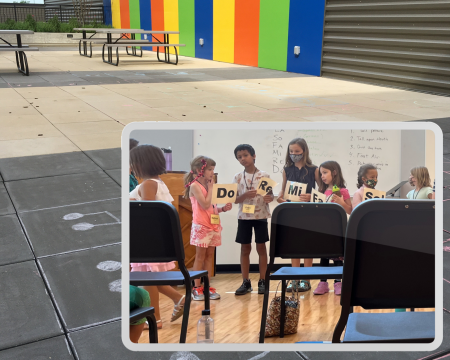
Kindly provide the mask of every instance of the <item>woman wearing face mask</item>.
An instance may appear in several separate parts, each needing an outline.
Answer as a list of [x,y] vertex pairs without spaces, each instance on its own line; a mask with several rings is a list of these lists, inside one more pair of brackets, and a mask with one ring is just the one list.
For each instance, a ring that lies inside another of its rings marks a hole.
[[370,188],[374,189],[376,187],[377,183],[378,174],[377,169],[374,165],[370,164],[366,164],[361,166],[358,172],[357,185],[358,189],[353,196],[352,207],[353,209],[363,201],[364,191],[365,188]]
[[[300,201],[309,202],[311,197],[311,189],[315,188],[315,184],[321,184],[321,180],[318,167],[312,164],[309,154],[308,146],[305,140],[301,138],[297,138],[292,140],[289,144],[286,156],[286,161],[282,175],[283,175],[282,188],[277,200],[279,204],[285,202],[284,195],[287,181],[297,182],[307,184],[306,194],[300,195]],[[297,291],[304,292],[311,289],[310,280],[302,280],[300,281],[291,281],[291,282],[287,289],[288,292]],[[292,267],[300,267],[300,263],[301,259],[291,259]],[[304,267],[311,267],[314,259],[304,259]]]

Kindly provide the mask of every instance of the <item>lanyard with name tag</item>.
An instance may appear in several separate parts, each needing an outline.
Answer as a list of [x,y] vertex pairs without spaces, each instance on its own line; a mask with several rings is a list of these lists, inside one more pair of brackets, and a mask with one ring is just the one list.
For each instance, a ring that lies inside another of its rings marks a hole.
[[[220,218],[218,214],[214,214],[214,213],[212,214],[211,215],[211,224],[215,225],[216,224],[220,224]],[[215,213],[215,208],[215,207],[213,204],[213,209]]]
[[255,212],[255,205],[243,204],[243,213],[247,213],[252,214]]

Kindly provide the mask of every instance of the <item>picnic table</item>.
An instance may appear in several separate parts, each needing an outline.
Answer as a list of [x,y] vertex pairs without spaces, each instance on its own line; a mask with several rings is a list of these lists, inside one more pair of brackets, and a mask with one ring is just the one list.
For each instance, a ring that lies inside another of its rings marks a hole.
[[[81,56],[92,57],[92,43],[99,42],[95,40],[103,40],[98,38],[92,39],[96,34],[97,36],[97,31],[103,29],[101,28],[75,28],[72,30],[77,31],[81,31],[83,37],[80,39],[75,38],[74,40],[79,41],[79,53]],[[87,48],[87,42],[91,43],[90,44],[90,55],[88,55]],[[88,38],[87,36],[87,32],[93,32],[93,34]],[[83,54],[81,48],[82,44],[83,42]],[[88,40],[93,39],[90,41]]]
[[[105,63],[117,66],[119,62],[119,58],[118,47],[126,47],[126,51],[128,55],[142,57],[142,49],[140,49],[140,55],[136,54],[137,47],[148,46],[157,46],[157,55],[158,61],[176,65],[178,62],[178,54],[177,47],[186,45],[182,44],[170,44],[169,35],[174,34],[180,34],[176,31],[154,31],[138,29],[117,29],[103,28],[99,29],[77,28],[73,30],[83,31],[83,39],[74,39],[80,41],[80,48],[81,50],[81,42],[85,43],[85,57],[87,54],[86,42],[90,42],[91,51],[90,52],[92,56],[92,43],[99,43],[103,44],[102,53],[102,58]],[[135,34],[148,34],[157,41],[143,40],[135,40]],[[174,47],[176,60],[175,62],[171,62],[170,58],[169,47]],[[95,34],[106,34],[106,39],[92,39]],[[164,47],[164,60],[160,60],[159,48]],[[90,38],[86,38],[86,31],[91,31],[95,29],[95,33]],[[113,57],[112,48],[116,46],[116,62],[113,62]],[[164,35],[164,39],[162,42],[154,36],[157,35]],[[113,39],[112,34],[118,34],[121,36],[117,39]],[[105,60],[105,48],[107,48],[107,60]],[[131,47],[131,53],[127,52],[129,47]],[[129,33],[131,37],[127,37]],[[80,50],[80,55],[82,55]]]
[[4,34],[15,35],[17,40],[17,44],[12,44],[4,39],[0,37],[0,40],[4,42],[7,45],[0,45],[0,51],[15,51],[16,63],[18,70],[25,75],[29,77],[29,69],[26,55],[24,49],[28,51],[38,51],[38,48],[33,48],[28,45],[22,45],[21,34],[34,34],[34,32],[30,30],[0,30],[0,36]]

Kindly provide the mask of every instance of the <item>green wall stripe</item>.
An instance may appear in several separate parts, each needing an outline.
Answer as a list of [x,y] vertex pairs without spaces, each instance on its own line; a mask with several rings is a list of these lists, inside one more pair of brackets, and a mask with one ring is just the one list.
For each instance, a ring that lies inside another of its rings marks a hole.
[[264,68],[286,71],[287,65],[287,50],[288,42],[289,14],[290,0],[261,0],[260,5],[259,52],[258,66]]
[[[130,24],[130,29],[139,29],[141,28],[140,23],[140,11],[139,0],[129,0],[129,4]],[[142,35],[137,34],[135,39],[139,39],[140,36],[141,38],[142,40],[144,35],[140,34]],[[138,50],[141,47],[137,47]]]
[[180,54],[186,56],[195,57],[195,47],[196,43],[195,32],[195,0],[178,0],[179,14],[179,24],[180,38],[179,40],[181,44],[186,44],[186,47],[179,47]]

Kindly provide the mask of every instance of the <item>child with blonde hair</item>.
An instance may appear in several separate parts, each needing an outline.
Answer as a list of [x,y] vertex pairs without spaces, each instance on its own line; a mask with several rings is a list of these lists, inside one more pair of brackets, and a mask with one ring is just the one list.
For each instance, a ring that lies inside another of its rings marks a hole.
[[431,179],[427,168],[422,166],[420,167],[415,167],[411,169],[410,174],[409,180],[411,185],[416,188],[412,190],[406,195],[408,199],[433,199],[433,188],[431,185]]
[[[185,198],[190,198],[192,206],[193,218],[191,231],[190,244],[196,246],[196,253],[193,271],[206,270],[213,259],[215,248],[221,245],[221,235],[222,227],[220,223],[219,213],[225,212],[231,210],[233,204],[229,203],[222,207],[212,204],[212,199],[214,180],[214,171],[216,163],[214,160],[205,156],[197,156],[190,163],[191,171],[185,175]],[[203,286],[200,286],[200,279],[195,279],[195,286],[192,291],[192,296],[193,300],[200,301],[204,299]],[[211,287],[209,289],[211,300],[220,299],[220,295],[217,293],[215,288]]]

